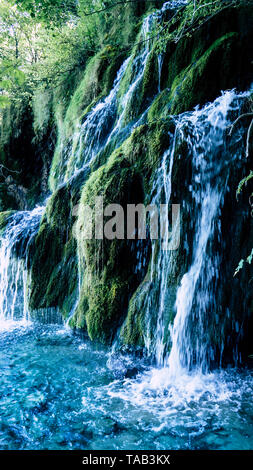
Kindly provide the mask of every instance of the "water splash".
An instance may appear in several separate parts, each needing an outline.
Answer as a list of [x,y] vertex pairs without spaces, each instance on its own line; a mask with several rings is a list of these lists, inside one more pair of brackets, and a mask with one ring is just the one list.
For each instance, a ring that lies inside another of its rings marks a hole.
[[[235,370],[215,370],[211,372],[209,367],[213,352],[208,333],[208,315],[212,308],[215,297],[215,279],[219,279],[219,251],[214,243],[214,239],[219,240],[220,225],[219,220],[220,211],[227,188],[227,181],[230,166],[237,163],[243,153],[244,145],[241,139],[235,151],[231,153],[224,145],[225,133],[229,125],[238,116],[247,93],[238,94],[233,90],[224,93],[216,100],[202,108],[175,117],[175,131],[169,148],[164,154],[154,182],[152,203],[171,202],[173,191],[173,167],[178,156],[176,147],[182,141],[187,143],[187,154],[191,160],[192,180],[189,190],[193,203],[191,216],[194,221],[194,229],[191,252],[191,261],[176,292],[173,304],[168,301],[170,276],[173,262],[173,253],[162,249],[162,244],[153,243],[150,274],[150,283],[145,291],[146,327],[146,347],[148,356],[155,359],[156,367],[151,366],[138,373],[136,377],[116,380],[109,385],[107,393],[112,400],[124,402],[129,414],[134,409],[142,410],[142,414],[149,413],[149,422],[153,420],[152,409],[158,422],[151,429],[160,435],[164,433],[172,433],[174,437],[194,439],[205,434],[216,420],[217,430],[221,424],[230,419],[230,413],[233,408],[234,417],[241,408],[243,384],[239,378],[239,372]],[[175,311],[172,326],[168,326],[168,303]],[[123,362],[122,371],[126,365],[119,355],[118,363]],[[156,326],[154,327],[154,313],[156,317]],[[247,394],[251,386],[247,383]]]

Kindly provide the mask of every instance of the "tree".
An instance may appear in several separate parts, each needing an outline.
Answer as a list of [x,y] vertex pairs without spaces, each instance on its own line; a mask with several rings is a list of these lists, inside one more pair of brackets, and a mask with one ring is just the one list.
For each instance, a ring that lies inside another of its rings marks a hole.
[[15,0],[11,2],[15,4],[19,7],[18,8],[24,11],[29,13],[31,17],[46,24],[52,23],[55,25],[64,23],[70,18],[77,15],[78,3],[80,3],[76,0],[45,0],[41,1],[35,0]]

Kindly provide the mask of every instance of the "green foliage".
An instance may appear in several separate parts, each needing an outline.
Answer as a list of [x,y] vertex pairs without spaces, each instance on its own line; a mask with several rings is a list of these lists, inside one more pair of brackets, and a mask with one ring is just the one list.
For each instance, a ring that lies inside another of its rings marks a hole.
[[18,7],[22,10],[30,13],[31,17],[46,23],[53,22],[61,23],[65,21],[72,15],[76,15],[77,11],[77,2],[74,0],[45,0],[41,1],[29,0],[15,0],[11,3],[16,3]]
[[[215,96],[218,92],[219,88],[223,89],[223,79],[227,84],[227,79],[230,75],[231,58],[233,57],[233,52],[238,40],[238,33],[231,32],[216,40],[198,60],[192,63],[177,76],[173,82],[171,89],[171,99],[172,105],[171,110],[172,114],[178,114],[192,108],[201,103],[202,105],[208,94]],[[220,75],[214,74],[214,64],[220,63]],[[223,61],[219,61],[222,57]]]
[[[13,2],[2,0],[0,7],[0,38],[1,42],[0,51],[0,94],[12,101],[22,101],[25,95],[32,96],[35,90],[44,83],[51,86],[64,82],[67,74],[75,72],[76,68],[84,66],[87,58],[93,53],[84,25],[74,17],[66,13],[66,2],[22,2],[22,10]],[[52,21],[52,16],[57,10],[62,17],[61,23]],[[5,106],[8,101],[2,99]],[[74,2],[69,2],[72,6]],[[49,8],[52,14],[49,14]]]
[[247,176],[241,180],[239,184],[236,192],[236,193],[237,198],[242,191],[244,186],[247,185],[248,181],[250,181],[253,177],[253,171],[251,170],[248,176]]
[[242,259],[239,263],[235,271],[234,276],[234,278],[243,267],[244,267],[245,263],[251,264],[253,259],[253,248],[250,254],[246,259],[247,260]]
[[48,125],[50,120],[51,115],[52,99],[52,95],[51,91],[44,86],[42,86],[35,90],[33,98],[33,104],[34,124],[34,128],[36,135],[40,132],[44,132]]
[[8,96],[2,95],[0,95],[0,110],[2,107],[2,109],[6,107],[10,104],[10,100]]
[[[47,0],[43,1],[25,0],[2,0],[0,6],[0,108],[6,107],[10,102],[21,102],[25,99],[30,99],[37,90],[44,86],[54,88],[55,94],[69,100],[78,79],[80,71],[84,69],[90,58],[105,48],[111,48],[118,52],[120,48],[129,47],[129,40],[134,40],[138,27],[135,16],[144,13],[146,8],[157,2],[150,2],[139,5],[138,1],[115,2],[111,0],[95,0],[91,2],[87,0]],[[67,88],[68,92],[65,98]]]
[[228,8],[237,7],[242,4],[250,4],[250,0],[233,0],[229,1],[219,0],[210,1],[206,0],[189,0],[187,5],[177,9],[174,15],[170,19],[159,24],[157,30],[158,41],[156,46],[159,51],[165,51],[168,45],[168,42],[177,43],[184,38],[189,38],[208,21],[220,12],[224,11]]
[[0,212],[0,235],[2,235],[8,222],[9,218],[13,213],[13,211],[7,211],[3,212]]

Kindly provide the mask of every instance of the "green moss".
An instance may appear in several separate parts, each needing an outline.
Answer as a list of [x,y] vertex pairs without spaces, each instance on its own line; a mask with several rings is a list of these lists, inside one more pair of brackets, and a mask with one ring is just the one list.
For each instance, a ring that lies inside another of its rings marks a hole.
[[120,335],[123,343],[127,345],[134,346],[139,346],[144,347],[145,343],[144,337],[145,337],[147,322],[146,323],[145,299],[149,294],[149,283],[143,283],[136,291],[132,297],[129,303],[128,311],[126,319],[121,329]]
[[52,117],[52,113],[53,99],[52,92],[49,88],[41,87],[36,90],[33,97],[33,113],[34,117],[33,121],[33,125],[36,136],[45,134],[47,131]]
[[103,342],[111,342],[118,325],[119,318],[122,318],[122,308],[124,308],[127,300],[127,295],[129,287],[128,281],[122,282],[122,280],[114,277],[114,278],[105,282],[104,283],[102,278],[97,284],[93,285],[88,297],[88,309],[85,316],[87,325],[87,330],[91,340],[98,339]]
[[[218,94],[217,86],[223,89],[222,82],[229,83],[231,71],[231,62],[234,52],[234,47],[238,42],[238,33],[229,33],[214,42],[211,46],[196,63],[191,64],[176,77],[172,85],[170,99],[172,103],[171,110],[171,114],[178,114],[192,108],[198,104],[202,104],[209,96]],[[218,63],[220,64],[218,73],[213,67]]]
[[85,323],[89,334],[92,339],[98,339],[104,342],[110,342],[117,329],[126,316],[129,301],[145,273],[141,272],[136,274],[135,267],[138,248],[136,241],[118,240],[109,241],[105,240],[86,240],[82,233],[85,225],[85,204],[94,209],[96,196],[103,196],[104,207],[111,203],[118,203],[125,209],[127,204],[144,202],[144,198],[149,198],[152,176],[161,159],[162,154],[169,144],[168,132],[171,124],[167,122],[162,124],[143,125],[136,129],[131,136],[119,149],[114,152],[106,163],[93,172],[83,188],[76,231],[81,269],[83,279],[78,308],[71,322],[72,326],[83,327]]
[[[218,11],[220,6],[213,4],[214,12],[210,3],[208,9],[200,8],[197,14],[203,23],[189,31],[178,41],[173,39],[180,37],[180,30],[184,30],[191,17],[192,2],[187,6],[180,14],[171,36],[165,29],[163,41],[166,45],[164,53],[161,77],[161,89],[178,87],[177,92],[180,88],[180,83],[186,78],[190,81],[184,95],[179,94],[174,107],[171,109],[171,113],[179,113],[191,109],[195,106],[204,104],[215,99],[222,90],[236,87],[242,90],[246,89],[252,81],[252,77],[248,67],[251,60],[252,53],[250,45],[253,39],[252,32],[253,10],[248,2],[239,2],[234,6],[225,5],[225,10]],[[188,76],[192,70],[192,77]],[[159,37],[156,45],[159,46]],[[209,8],[213,11],[208,13]],[[211,52],[211,56],[206,56]],[[233,57],[237,57],[236,62]]]
[[168,89],[165,89],[154,99],[150,108],[148,112],[148,122],[152,123],[152,121],[164,119],[168,118],[169,113],[170,109],[170,93]]
[[159,82],[158,81],[159,77],[157,76],[159,75],[158,70],[158,56],[155,46],[150,53],[147,62],[144,72],[142,87],[141,93],[142,95],[142,99],[145,100],[153,98],[156,94],[158,89]]
[[81,172],[77,178],[70,183],[59,188],[51,197],[48,202],[45,213],[42,219],[39,231],[32,249],[30,264],[31,280],[30,308],[33,310],[52,307],[59,307],[64,317],[69,315],[76,301],[78,282],[78,266],[76,250],[76,241],[73,235],[73,227],[75,220],[74,208],[78,202],[80,192],[83,182],[83,176]]
[[[141,115],[152,101],[158,90],[158,58],[156,48],[154,47],[149,54],[146,65],[144,70],[143,77],[139,85],[135,90],[130,101],[128,103],[125,112],[125,119],[126,123],[131,121]],[[132,73],[133,69],[131,61],[130,63],[127,72],[124,78],[122,87],[128,89],[132,80]]]
[[[149,54],[144,71],[143,76],[136,87],[127,103],[124,103],[124,122],[126,125],[141,115],[152,101],[158,90],[158,58],[156,48],[154,47]],[[140,46],[137,46],[128,65],[125,73],[120,85],[118,96],[119,102],[128,91],[131,84],[136,78],[134,74],[135,70],[134,63],[136,56],[140,52],[139,50]],[[123,112],[123,108],[118,111]]]
[[88,205],[93,209],[96,196],[103,196],[105,205],[115,202],[124,206],[140,194],[142,199],[142,192],[141,183],[135,168],[131,168],[130,162],[124,157],[120,150],[113,154],[108,163],[93,173],[85,185],[83,189],[76,233],[81,257],[81,265],[84,272],[84,282],[82,288],[82,293],[75,322],[76,326],[83,325],[83,316],[85,316],[88,332],[92,339],[99,339],[105,342],[111,340],[126,307],[129,293],[134,283],[134,258],[128,243],[122,240],[102,241],[94,239],[90,240],[84,240],[82,228],[85,222],[83,206]]
[[80,84],[77,88],[71,100],[65,116],[66,136],[68,138],[74,130],[76,121],[80,121],[90,110],[102,96],[106,96],[109,92],[111,88],[117,72],[123,60],[124,55],[118,53],[114,48],[108,46],[91,58],[85,70],[83,78]]
[[98,82],[98,72],[101,65],[101,56],[102,55],[98,54],[91,58],[84,72],[84,76],[76,90],[73,95],[68,108],[66,112],[66,116],[65,120],[66,124],[66,137],[68,137],[74,129],[75,122],[80,120],[83,115],[84,115],[86,108],[94,102],[101,92]]
[[2,235],[5,229],[9,219],[11,215],[15,213],[15,211],[6,211],[4,212],[0,212],[0,235]]

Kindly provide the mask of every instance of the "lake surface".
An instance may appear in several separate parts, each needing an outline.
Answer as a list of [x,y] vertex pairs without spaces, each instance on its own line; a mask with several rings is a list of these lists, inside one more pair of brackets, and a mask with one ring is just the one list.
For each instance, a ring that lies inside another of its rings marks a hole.
[[5,321],[1,326],[0,337],[0,365],[1,369],[0,388],[0,450],[38,449],[80,449],[85,450],[150,449],[253,449],[253,406],[252,399],[253,371],[232,369],[217,371],[207,375],[195,374],[182,376],[176,383],[169,383],[166,368],[155,369],[142,359],[127,355],[112,354],[110,350],[92,343],[87,339],[75,334],[61,325],[25,324]]

